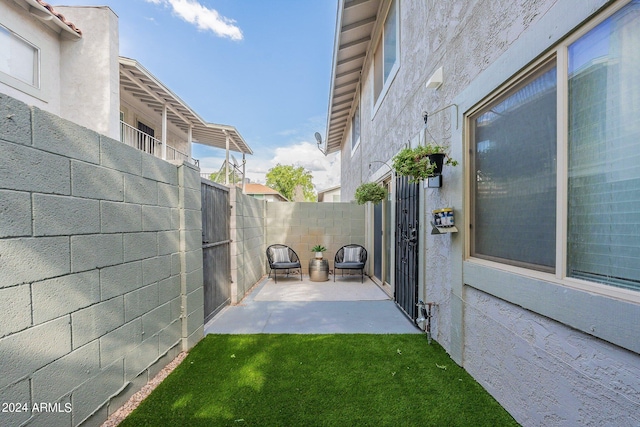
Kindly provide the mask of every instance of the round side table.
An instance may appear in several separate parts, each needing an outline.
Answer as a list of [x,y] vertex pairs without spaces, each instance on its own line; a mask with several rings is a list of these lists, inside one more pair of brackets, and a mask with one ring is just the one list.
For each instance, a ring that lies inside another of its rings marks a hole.
[[328,260],[324,259],[309,259],[309,276],[311,281],[315,282],[328,281],[329,279],[329,265]]

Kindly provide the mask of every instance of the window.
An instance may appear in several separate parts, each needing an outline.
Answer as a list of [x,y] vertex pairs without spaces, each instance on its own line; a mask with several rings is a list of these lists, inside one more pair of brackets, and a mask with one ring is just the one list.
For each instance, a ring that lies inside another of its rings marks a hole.
[[0,24],[0,71],[29,85],[34,87],[39,88],[40,84],[39,77],[39,51],[40,50]]
[[550,58],[469,115],[471,126],[473,192],[471,256],[554,273],[559,278],[577,278],[640,291],[640,131],[640,41],[640,0],[630,2],[588,32],[557,47]]
[[353,115],[351,125],[351,145],[352,153],[360,142],[360,111],[359,106],[357,106]]
[[399,58],[398,54],[399,48],[399,33],[398,10],[397,1],[393,1],[387,15],[384,23],[382,37],[374,53],[374,83],[373,87],[374,91],[374,101],[377,105],[382,94],[388,87],[399,66]]

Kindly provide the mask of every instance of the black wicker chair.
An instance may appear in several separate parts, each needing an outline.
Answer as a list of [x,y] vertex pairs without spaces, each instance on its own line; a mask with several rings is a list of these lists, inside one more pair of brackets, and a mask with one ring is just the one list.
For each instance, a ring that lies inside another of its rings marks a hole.
[[[355,244],[349,244],[339,249],[336,254],[334,260],[334,268],[337,272],[338,269],[344,270],[345,269],[357,269],[361,270],[361,283],[364,279],[364,269],[367,259],[367,251],[363,246]],[[344,252],[348,252],[346,257]],[[334,274],[334,283],[335,279],[336,274]],[[347,251],[344,249],[350,249]]]
[[267,248],[266,253],[270,269],[269,276],[270,278],[272,272],[274,272],[275,283],[277,283],[277,270],[280,269],[287,270],[287,275],[289,274],[289,270],[298,268],[300,270],[301,282],[302,280],[302,270],[300,260],[295,251],[286,245],[278,244],[274,244]]

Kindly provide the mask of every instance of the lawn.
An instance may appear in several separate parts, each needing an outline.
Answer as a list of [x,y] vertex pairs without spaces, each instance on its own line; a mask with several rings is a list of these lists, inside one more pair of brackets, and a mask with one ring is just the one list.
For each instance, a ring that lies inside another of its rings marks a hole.
[[317,426],[505,426],[518,426],[512,417],[468,374],[454,363],[440,346],[434,342],[428,346],[424,335],[261,335],[209,335],[193,348],[188,356],[124,422],[121,426]]

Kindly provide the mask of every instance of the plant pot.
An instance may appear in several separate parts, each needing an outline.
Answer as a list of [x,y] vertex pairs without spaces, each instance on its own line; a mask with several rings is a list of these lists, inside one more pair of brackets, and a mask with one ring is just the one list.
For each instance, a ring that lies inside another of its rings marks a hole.
[[436,165],[433,174],[434,176],[441,175],[442,173],[444,160],[445,158],[445,154],[443,153],[437,153],[433,154],[427,155],[428,158],[431,163]]
[[316,252],[315,254],[315,258],[318,259],[322,259],[323,257],[323,253],[321,252]]

